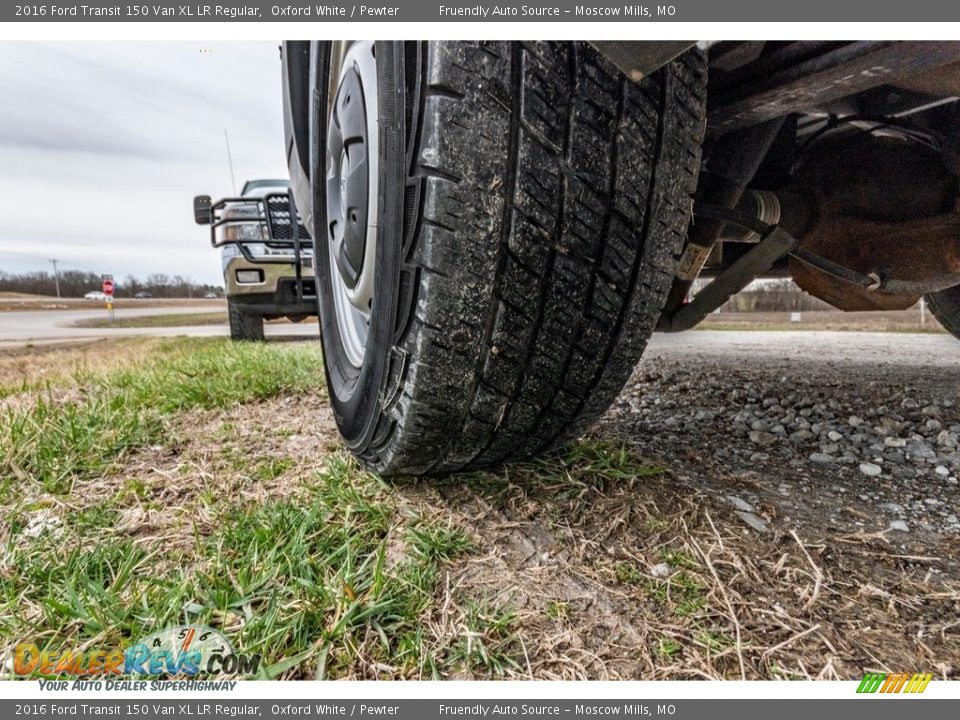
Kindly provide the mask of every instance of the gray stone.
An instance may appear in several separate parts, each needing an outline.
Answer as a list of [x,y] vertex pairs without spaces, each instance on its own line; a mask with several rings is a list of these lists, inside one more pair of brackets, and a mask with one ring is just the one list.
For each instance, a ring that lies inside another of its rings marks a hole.
[[772,445],[776,443],[778,439],[776,436],[768,432],[760,431],[750,431],[748,436],[751,442],[761,445],[766,446]]
[[938,434],[936,439],[938,446],[951,449],[958,447],[958,438],[957,434],[944,430]]
[[740,517],[745,523],[758,532],[765,534],[769,533],[769,528],[767,523],[761,517],[749,512],[736,512],[736,515]]
[[861,473],[869,477],[874,477],[878,476],[882,473],[882,469],[878,464],[866,462],[859,465]]
[[673,574],[673,567],[667,563],[660,563],[651,567],[650,573],[653,577],[660,578],[666,578]]
[[725,498],[735,509],[746,512],[753,512],[755,508],[737,496],[729,495]]

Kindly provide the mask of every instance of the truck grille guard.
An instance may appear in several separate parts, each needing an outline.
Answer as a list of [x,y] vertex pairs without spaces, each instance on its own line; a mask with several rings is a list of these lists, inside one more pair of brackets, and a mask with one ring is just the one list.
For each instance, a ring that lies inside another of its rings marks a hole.
[[[211,245],[216,248],[235,244],[246,260],[253,263],[267,263],[290,264],[292,253],[296,274],[296,297],[298,303],[303,301],[304,293],[302,274],[303,262],[312,263],[313,255],[312,241],[296,209],[292,191],[284,193],[271,193],[258,198],[250,197],[232,197],[222,198],[210,206],[210,221]],[[255,226],[258,238],[226,238],[228,228],[235,228],[238,236],[241,228]],[[273,250],[289,250],[290,254],[255,256],[250,250],[250,245],[262,245]]]

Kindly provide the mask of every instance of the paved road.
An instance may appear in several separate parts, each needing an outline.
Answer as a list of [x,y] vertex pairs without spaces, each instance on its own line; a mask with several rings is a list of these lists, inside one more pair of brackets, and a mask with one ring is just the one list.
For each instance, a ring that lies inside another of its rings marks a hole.
[[656,334],[650,343],[647,353],[649,359],[662,356],[674,356],[687,352],[697,355],[739,358],[746,362],[753,360],[782,361],[786,360],[843,363],[857,363],[919,367],[960,367],[960,341],[947,334],[845,332],[831,331],[778,331],[762,332],[740,331],[693,331],[672,335]]
[[[73,326],[77,321],[106,317],[106,310],[102,309],[81,310],[8,312],[0,312],[0,348],[18,345],[129,336],[224,336],[229,333],[226,325],[150,328],[81,328]],[[114,311],[117,318],[179,314],[216,312],[222,308],[205,305],[188,305],[169,307],[137,308],[119,308]],[[267,325],[265,329],[268,337],[315,337],[319,331],[314,323],[298,324]]]
[[[850,361],[931,366],[955,366],[960,360],[960,342],[944,334],[867,333],[800,331],[764,332],[734,331],[695,331],[676,335],[655,335],[648,350],[648,357],[655,357],[661,353],[690,352],[700,354],[774,359],[803,358],[820,361]],[[227,327],[218,325],[155,328],[79,328],[72,325],[79,320],[106,317],[103,309],[0,312],[0,347],[37,343],[129,336],[225,336]],[[115,310],[117,318],[175,314],[216,312],[219,308],[206,304],[143,308],[119,308]],[[266,325],[266,334],[270,337],[315,338],[318,332],[315,323],[301,324]]]

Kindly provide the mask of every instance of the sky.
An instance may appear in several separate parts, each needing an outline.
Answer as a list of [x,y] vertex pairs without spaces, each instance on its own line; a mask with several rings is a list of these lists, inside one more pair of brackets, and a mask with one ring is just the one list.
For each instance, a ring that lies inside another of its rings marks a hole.
[[207,193],[215,198],[234,194],[223,131],[228,131],[238,191],[246,179],[287,177],[283,140],[279,42],[130,42],[0,42],[0,235],[0,270],[15,273],[34,270],[53,270],[49,259],[58,258],[60,268],[111,274],[120,279],[130,273],[142,277],[154,272],[182,275],[200,283],[223,284],[218,252],[209,246],[209,229],[193,223],[192,196]]

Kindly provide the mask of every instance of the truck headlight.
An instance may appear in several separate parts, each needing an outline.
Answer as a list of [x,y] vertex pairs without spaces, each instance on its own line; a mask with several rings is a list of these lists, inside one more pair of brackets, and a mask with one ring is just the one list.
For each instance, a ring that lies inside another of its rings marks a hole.
[[248,203],[225,208],[221,219],[227,221],[220,229],[221,241],[236,242],[254,242],[269,240],[269,232],[266,224],[262,222],[258,204]]
[[223,241],[246,242],[250,241],[257,242],[269,239],[268,231],[265,224],[255,221],[249,222],[236,222],[228,224],[222,227],[221,237]]

